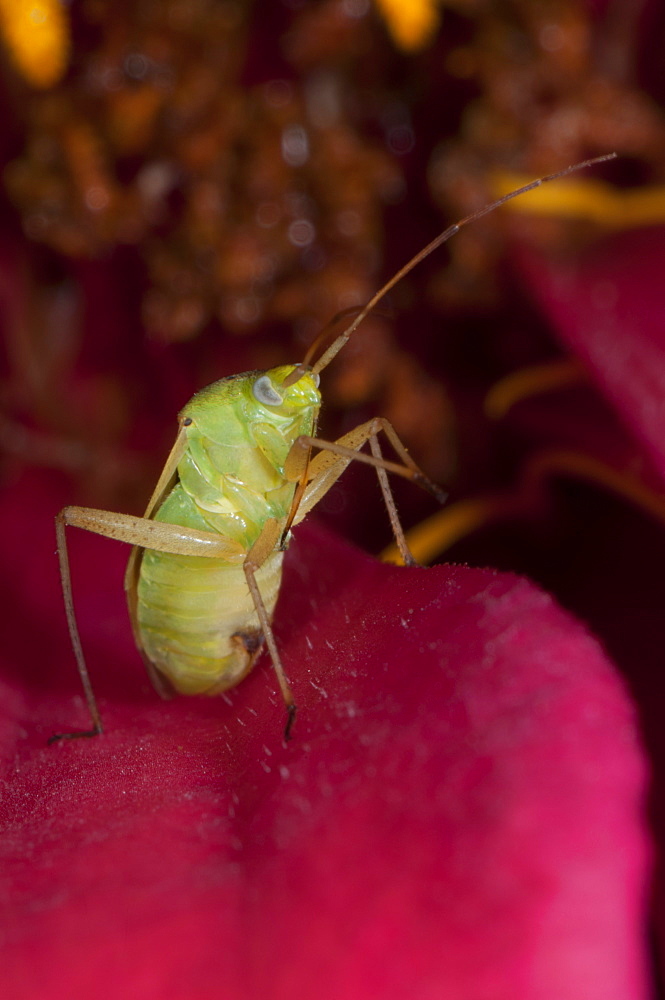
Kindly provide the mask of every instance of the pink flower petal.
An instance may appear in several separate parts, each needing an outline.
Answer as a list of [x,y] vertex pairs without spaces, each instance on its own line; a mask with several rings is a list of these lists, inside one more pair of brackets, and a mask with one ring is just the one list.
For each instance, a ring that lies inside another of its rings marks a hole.
[[3,536],[6,604],[10,617],[0,661],[8,694],[0,731],[5,777],[1,810],[5,909],[2,979],[6,996],[58,1000],[75,996],[166,998],[344,997],[633,1000],[647,996],[641,919],[648,851],[643,816],[645,769],[627,694],[593,638],[545,595],[520,578],[464,567],[407,570],[383,566],[314,528],[301,528],[291,550],[275,625],[300,708],[292,743],[282,744],[284,713],[270,669],[264,665],[226,699],[178,699],[164,705],[149,691],[130,643],[120,586],[125,550],[81,533],[72,556],[82,631],[109,732],[97,740],[44,746],[50,732],[85,722],[59,600],[50,509],[59,503],[45,477],[32,476],[10,497],[16,532]]
[[665,246],[661,231],[649,229],[610,240],[585,254],[583,259],[552,264],[532,255],[521,261],[528,282],[564,343],[587,364],[601,390],[652,461],[661,478],[665,480],[665,329],[662,318],[665,307],[662,276],[665,265]]

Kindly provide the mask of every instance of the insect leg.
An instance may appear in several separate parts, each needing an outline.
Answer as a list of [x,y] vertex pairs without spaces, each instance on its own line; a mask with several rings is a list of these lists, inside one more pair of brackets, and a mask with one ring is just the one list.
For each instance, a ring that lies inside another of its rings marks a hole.
[[[408,546],[398,514],[396,505],[385,468],[377,465],[376,469],[377,475],[395,540],[405,565],[411,566],[418,565]],[[377,434],[373,434],[369,439],[370,447],[375,458],[382,460],[382,454]]]
[[[337,440],[331,441],[302,435],[296,439],[291,448],[285,464],[285,478],[292,482],[300,478],[303,466],[307,461],[310,448],[317,448],[323,453],[316,456],[309,464],[307,478],[310,482],[323,471],[338,464],[342,466],[342,472],[351,461],[358,461],[382,469],[410,480],[429,492],[442,504],[447,498],[445,492],[425,475],[408,453],[392,426],[385,418],[376,417],[366,423],[360,425]],[[384,431],[404,464],[400,464],[360,452],[360,448],[380,431]],[[339,477],[340,472],[333,479],[330,485]],[[303,518],[299,517],[293,523],[297,523]]]
[[[306,484],[301,481],[294,497],[294,505],[291,519],[287,524],[301,520],[312,506],[326,493],[352,460],[369,461],[375,468],[396,543],[404,564],[410,566],[417,564],[409,549],[399,517],[386,470],[395,471],[401,468],[402,474],[409,474],[401,467],[387,461],[383,458],[376,430],[372,425],[378,424],[379,417],[367,424],[362,426],[363,431],[368,430],[369,434],[356,444],[358,448],[369,441],[374,461],[369,457],[349,447],[350,439],[358,439],[361,428],[357,428],[337,442],[328,443],[318,440],[318,446],[324,449],[310,465],[309,469],[314,470],[318,462],[319,467],[323,465],[323,456],[327,454],[327,468],[311,480],[308,489]],[[309,502],[298,516],[298,508],[306,497]],[[345,456],[341,457],[340,447],[345,449]],[[408,463],[415,465],[407,454]]]
[[66,526],[75,526],[103,536],[146,548],[178,554],[220,558],[238,562],[245,556],[240,545],[213,533],[201,532],[147,519],[95,509],[78,507],[66,507],[56,516],[56,538],[65,607],[71,641],[92,722],[92,728],[85,731],[55,734],[48,741],[96,736],[104,732],[83,652],[74,609],[66,536]]
[[[319,453],[309,464],[307,471],[308,484],[299,497],[296,493],[297,510],[291,512],[289,523],[298,524],[322,498],[345,470],[351,461],[358,461],[375,466],[397,544],[405,563],[409,566],[415,562],[408,550],[386,473],[393,472],[411,480],[429,491],[441,502],[445,502],[445,495],[441,489],[427,478],[410,456],[390,423],[384,418],[376,417],[352,430],[335,442],[303,436],[296,440],[287,459],[285,470],[286,478],[293,479],[302,477],[302,467],[312,447],[320,449]],[[383,458],[377,436],[381,430],[385,433],[396,452],[403,461],[401,465]],[[372,456],[359,451],[368,440],[372,451]]]
[[243,565],[247,582],[270,655],[287,711],[287,720],[284,736],[285,740],[289,740],[296,713],[296,707],[292,691],[281,661],[271,624],[255,575],[257,571],[276,548],[283,533],[283,524],[272,517],[265,524],[261,533],[250,549]]
[[49,743],[62,738],[68,738],[89,737],[101,734],[103,730],[101,719],[84,657],[74,610],[66,535],[65,511],[63,510],[56,516],[56,536],[61,580],[66,614],[70,637],[93,726],[91,730],[72,733],[56,734],[49,739]]

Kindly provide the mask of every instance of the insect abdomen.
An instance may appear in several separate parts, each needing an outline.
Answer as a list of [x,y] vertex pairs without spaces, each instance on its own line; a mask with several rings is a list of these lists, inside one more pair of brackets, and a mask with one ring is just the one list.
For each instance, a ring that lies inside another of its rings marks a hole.
[[[151,551],[144,551],[138,588],[137,618],[140,641],[145,653],[159,671],[166,676],[177,691],[184,694],[215,694],[238,683],[250,670],[260,651],[262,639],[258,620],[241,565],[232,565],[216,559],[168,555]],[[283,551],[274,551],[256,575],[268,613],[271,617],[276,603],[281,577]]]

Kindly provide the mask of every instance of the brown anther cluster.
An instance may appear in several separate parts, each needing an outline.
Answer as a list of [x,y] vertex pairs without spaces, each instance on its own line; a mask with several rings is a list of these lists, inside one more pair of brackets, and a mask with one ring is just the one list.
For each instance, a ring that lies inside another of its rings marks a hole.
[[228,331],[243,333],[271,320],[325,319],[342,304],[357,304],[372,290],[382,206],[400,187],[399,171],[377,144],[362,136],[349,105],[349,83],[340,76],[340,56],[350,36],[364,32],[360,21],[342,17],[342,5],[329,5],[342,27],[328,39],[325,65],[311,15],[303,15],[286,40],[298,64],[310,66],[306,73],[288,65],[262,83],[243,80],[249,62],[261,58],[253,49],[251,6],[210,0],[157,0],[139,5],[87,3],[83,28],[96,33],[97,42],[82,48],[66,81],[46,93],[34,95],[26,110],[26,150],[7,169],[6,182],[29,235],[72,257],[98,257],[125,243],[136,247],[149,280],[142,313],[149,332],[169,341],[192,337],[215,319]]
[[[445,58],[449,76],[480,90],[464,109],[458,136],[441,144],[429,163],[429,180],[432,197],[449,217],[463,216],[493,199],[492,171],[509,171],[530,179],[592,156],[617,151],[619,160],[597,175],[633,184],[662,182],[665,145],[665,117],[659,103],[644,89],[639,50],[641,7],[629,4],[592,5],[573,0],[512,0],[504,4],[478,3],[469,5],[466,41],[452,47]],[[451,264],[434,292],[442,303],[494,301],[501,294],[492,279],[495,264],[504,249],[499,235],[507,217],[498,213],[479,226],[467,229],[450,243]],[[508,219],[529,240],[558,253],[568,253],[581,239],[598,234],[598,226],[568,220],[563,190],[560,216],[545,219]]]

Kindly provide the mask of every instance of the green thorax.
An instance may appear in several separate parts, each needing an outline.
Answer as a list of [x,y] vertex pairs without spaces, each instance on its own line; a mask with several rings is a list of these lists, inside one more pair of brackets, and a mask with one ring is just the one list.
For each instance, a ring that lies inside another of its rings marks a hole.
[[250,547],[268,518],[284,518],[289,510],[296,486],[284,480],[284,464],[292,444],[299,435],[314,435],[321,401],[315,378],[306,372],[293,384],[284,389],[283,382],[296,366],[286,365],[264,372],[244,373],[220,380],[198,392],[180,412],[180,421],[187,434],[187,448],[178,465],[178,482],[157,512],[156,519],[220,533]]

